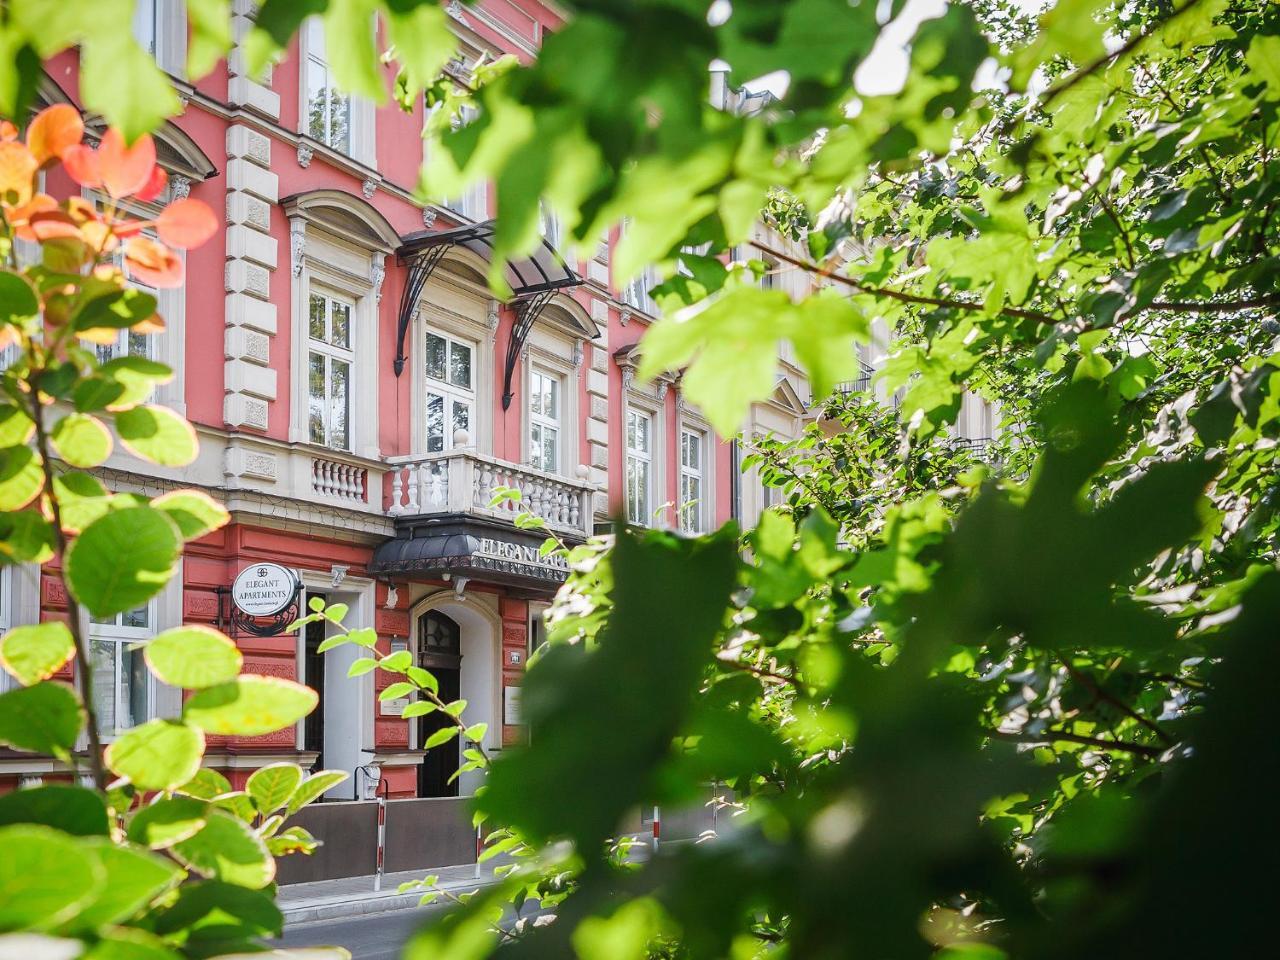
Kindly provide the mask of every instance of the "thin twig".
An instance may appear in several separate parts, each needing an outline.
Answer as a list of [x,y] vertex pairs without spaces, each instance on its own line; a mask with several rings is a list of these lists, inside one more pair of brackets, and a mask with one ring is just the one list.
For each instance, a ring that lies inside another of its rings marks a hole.
[[47,491],[56,546],[59,557],[59,575],[68,603],[68,626],[73,639],[78,667],[78,683],[87,718],[87,727],[90,769],[97,789],[103,791],[106,786],[105,771],[102,762],[102,746],[93,697],[92,665],[81,629],[80,608],[68,581],[66,560],[67,540],[63,531],[59,501],[54,489],[54,474],[51,461],[51,449],[44,423],[43,409],[38,388],[40,370],[31,376],[31,403],[38,453],[41,458],[45,490]]
[[760,668],[739,660],[734,660],[717,657],[715,662],[726,667],[748,673],[764,681],[788,684],[797,690],[802,690],[802,685],[795,677],[782,674]]
[[1060,731],[1048,731],[1039,735],[1022,734],[1000,731],[991,731],[988,735],[998,739],[1019,743],[1032,744],[1047,744],[1055,742],[1069,742],[1106,750],[1117,750],[1155,759],[1164,753],[1165,749],[1127,741],[1108,740]]
[[1153,721],[1139,713],[1123,701],[1106,690],[1084,671],[1078,669],[1064,660],[1063,664],[1071,676],[1086,687],[1092,693],[1096,700],[1100,700],[1109,704],[1140,724],[1169,745],[1176,741]]

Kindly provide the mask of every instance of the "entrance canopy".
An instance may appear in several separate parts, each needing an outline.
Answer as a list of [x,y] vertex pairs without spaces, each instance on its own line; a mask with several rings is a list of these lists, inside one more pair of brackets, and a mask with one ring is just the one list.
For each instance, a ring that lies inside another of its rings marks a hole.
[[[516,316],[512,334],[507,346],[504,380],[503,409],[508,408],[512,397],[511,380],[519,354],[534,323],[551,298],[558,291],[580,285],[584,281],[567,264],[545,237],[530,256],[508,260],[505,266],[505,278],[512,291],[512,298],[509,302]],[[492,220],[438,231],[424,230],[405,236],[396,252],[398,261],[407,267],[408,275],[400,303],[397,334],[397,350],[393,365],[396,376],[400,375],[406,362],[405,339],[423,289],[439,262],[451,248],[463,248],[490,262],[493,258],[496,221]]]

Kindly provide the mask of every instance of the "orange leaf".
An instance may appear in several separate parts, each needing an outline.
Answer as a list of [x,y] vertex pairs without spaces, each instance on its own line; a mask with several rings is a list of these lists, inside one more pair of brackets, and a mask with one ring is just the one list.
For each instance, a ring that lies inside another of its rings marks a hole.
[[79,185],[91,188],[97,188],[103,185],[98,151],[81,143],[66,150],[61,157],[64,168],[70,177]]
[[130,147],[126,146],[123,137],[116,128],[109,128],[103,137],[98,152],[99,164],[103,185],[110,196],[120,198],[134,194],[143,189],[151,179],[156,157],[154,143],[149,134],[144,134]]
[[159,334],[164,332],[166,328],[165,320],[156,312],[149,317],[134,324],[130,329],[135,332],[148,335],[153,334]]
[[172,288],[181,286],[184,278],[183,262],[175,253],[163,245],[145,236],[139,236],[129,239],[125,246],[125,259],[131,275],[143,283],[158,288]]
[[79,111],[68,104],[56,104],[41,111],[35,116],[28,127],[27,145],[40,165],[61,157],[69,149],[80,144],[83,137],[84,127]]
[[124,220],[113,222],[112,228],[117,236],[122,239],[126,239],[138,235],[145,229],[149,222],[142,220]]
[[35,159],[24,144],[14,141],[0,142],[0,201],[11,207],[21,206],[32,198],[34,191],[34,182],[37,166]]
[[37,214],[57,209],[57,202],[47,194],[38,193],[26,204],[12,210],[9,214],[9,220],[17,235],[24,240],[34,241],[35,237],[28,226],[30,219]]
[[9,141],[17,139],[19,130],[10,120],[0,120],[0,141]]
[[141,190],[136,193],[136,199],[142,202],[149,202],[159,197],[166,187],[168,178],[167,172],[157,164],[152,171],[151,177]]
[[114,251],[121,241],[109,225],[99,220],[90,220],[80,226],[80,235],[93,251],[100,255]]
[[161,239],[171,246],[183,249],[189,249],[199,246],[209,239],[218,230],[218,222],[209,206],[201,200],[186,198],[171,203],[161,212],[156,221],[157,231]]
[[27,231],[29,238],[38,241],[69,237],[75,238],[80,236],[79,226],[71,217],[61,210],[54,209],[33,213],[29,219],[29,227]]

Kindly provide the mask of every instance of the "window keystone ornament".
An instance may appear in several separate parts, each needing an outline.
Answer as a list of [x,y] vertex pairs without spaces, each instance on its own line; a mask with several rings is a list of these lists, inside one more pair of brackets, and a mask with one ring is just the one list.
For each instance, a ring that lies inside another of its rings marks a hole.
[[313,148],[306,143],[300,142],[297,147],[297,163],[303,168],[309,167],[314,155]]
[[190,178],[183,176],[175,176],[170,179],[170,190],[171,200],[185,199],[189,196],[191,187],[191,182]]
[[364,180],[362,184],[362,193],[366,200],[371,200],[372,199],[377,189],[377,183],[371,178]]

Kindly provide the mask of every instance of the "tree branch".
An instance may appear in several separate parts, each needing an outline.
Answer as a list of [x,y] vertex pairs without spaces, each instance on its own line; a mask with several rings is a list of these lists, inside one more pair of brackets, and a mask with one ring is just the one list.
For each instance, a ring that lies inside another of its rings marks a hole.
[[1050,744],[1056,742],[1069,742],[1107,750],[1116,750],[1155,759],[1164,753],[1165,749],[1127,741],[1115,741],[1074,734],[1063,731],[1047,731],[1041,735],[1031,735],[992,730],[988,735],[994,738],[1017,743],[1034,744]]
[[1130,706],[1104,689],[1089,675],[1064,660],[1063,664],[1071,676],[1086,687],[1096,699],[1109,704],[1147,729],[1170,746],[1174,743],[1174,739],[1153,721],[1139,713]]
[[102,745],[93,696],[93,668],[82,631],[80,608],[67,579],[66,556],[68,546],[61,519],[60,506],[53,484],[54,474],[51,459],[51,448],[44,422],[43,408],[40,401],[39,372],[33,372],[31,379],[31,405],[38,453],[41,458],[45,489],[48,497],[56,547],[59,558],[59,575],[68,603],[68,626],[73,640],[78,667],[78,683],[86,714],[86,725],[89,744],[89,764],[96,788],[105,792],[106,778],[102,760]]

